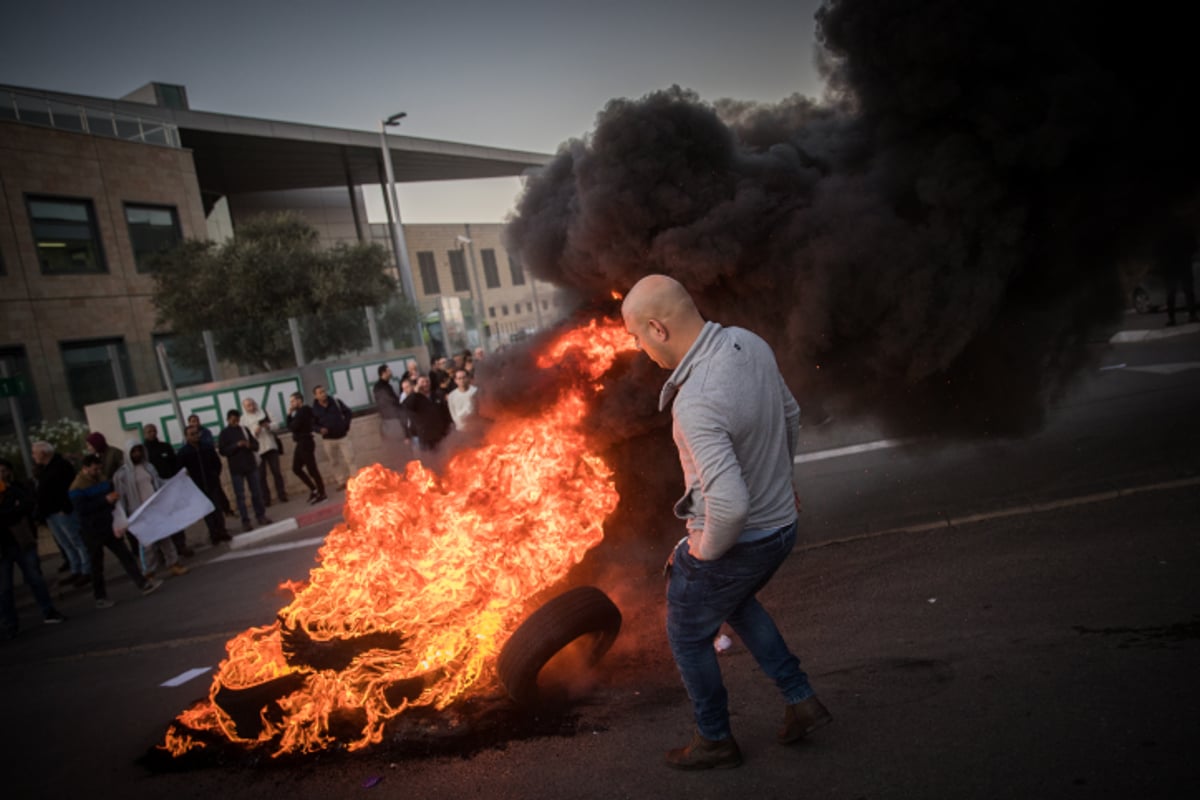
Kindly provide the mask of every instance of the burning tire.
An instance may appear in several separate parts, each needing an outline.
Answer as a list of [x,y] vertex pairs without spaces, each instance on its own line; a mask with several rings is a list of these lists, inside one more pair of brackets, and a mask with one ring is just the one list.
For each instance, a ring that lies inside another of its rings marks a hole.
[[585,586],[576,588],[554,598],[535,611],[514,633],[501,651],[497,664],[500,679],[511,698],[520,706],[535,705],[539,699],[538,676],[544,666],[562,650],[577,640],[586,638],[583,643],[587,648],[585,658],[589,666],[598,662],[612,645],[620,629],[622,618],[619,609],[602,591],[594,587]]

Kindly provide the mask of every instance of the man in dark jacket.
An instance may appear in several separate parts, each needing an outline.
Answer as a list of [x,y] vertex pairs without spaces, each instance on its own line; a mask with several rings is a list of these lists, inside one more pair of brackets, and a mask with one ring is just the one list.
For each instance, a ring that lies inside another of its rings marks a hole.
[[316,462],[313,432],[315,423],[312,409],[303,403],[303,395],[299,392],[294,392],[289,399],[289,411],[286,422],[289,431],[293,437],[293,451],[292,472],[310,489],[309,502],[310,506],[327,500],[324,483]]
[[373,388],[373,398],[381,419],[381,432],[384,438],[402,438],[404,429],[403,420],[404,412],[400,405],[400,400],[391,382],[392,378],[392,372],[387,364],[378,366],[378,374],[379,378]]
[[422,376],[417,380],[415,391],[406,397],[403,406],[411,414],[419,451],[432,452],[447,433],[452,422],[448,409],[445,404],[436,402],[431,395],[431,384],[428,377]]
[[92,568],[92,586],[97,608],[109,608],[115,603],[107,598],[104,574],[103,553],[105,548],[112,552],[136,586],[146,595],[161,587],[161,581],[144,578],[128,548],[116,536],[113,525],[113,508],[119,499],[112,482],[103,476],[102,458],[93,452],[84,457],[81,468],[70,488],[69,498],[79,516],[81,531],[88,545]]
[[204,519],[211,541],[214,545],[232,540],[225,527],[224,517],[219,501],[223,491],[220,485],[220,475],[222,468],[219,456],[214,448],[202,444],[201,427],[197,424],[187,426],[185,433],[185,444],[181,446],[177,453],[180,466],[186,469],[192,481],[214,505],[214,511],[208,514]]
[[[354,450],[352,442],[348,435],[352,418],[352,412],[342,401],[329,395],[323,385],[314,388],[314,402],[312,408],[317,432],[321,434],[324,451],[334,475],[337,490],[344,489],[347,481],[356,471]],[[343,474],[339,461],[344,461],[345,465]]]
[[401,406],[400,399],[391,382],[393,374],[387,364],[379,366],[379,379],[373,387],[373,396],[380,418],[380,430],[383,441],[384,461],[391,468],[398,468],[407,454],[407,411]]
[[255,453],[258,448],[257,439],[249,430],[240,424],[241,412],[231,408],[226,415],[227,425],[220,433],[218,439],[218,451],[227,459],[237,507],[242,523],[243,531],[247,532],[253,529],[245,500],[245,491],[248,483],[256,522],[264,526],[272,521],[266,517]]
[[69,488],[76,475],[75,469],[68,461],[55,451],[54,445],[46,441],[37,441],[31,446],[36,486],[36,499],[35,522],[46,524],[64,554],[71,573],[61,582],[80,587],[91,583],[91,565],[87,547],[80,532],[78,518],[71,506],[68,496]]
[[103,477],[111,480],[116,471],[124,463],[124,453],[119,449],[110,447],[104,435],[97,431],[90,434],[84,439],[89,452],[96,454],[101,460]]
[[[206,426],[202,425],[198,414],[190,414],[187,419],[187,426],[195,425],[199,430],[199,444],[203,447],[216,450],[216,443],[210,429]],[[223,487],[218,483],[216,488],[217,492],[215,496],[210,498],[225,516],[232,517],[236,515]]]
[[160,478],[164,481],[168,480],[179,471],[178,457],[174,448],[158,438],[157,426],[153,424],[145,424],[143,428],[143,443],[148,460],[155,468]]
[[65,618],[53,605],[48,588],[41,573],[36,538],[36,530],[33,526],[34,495],[16,482],[12,463],[0,459],[0,639],[12,638],[18,632],[18,619],[15,607],[13,581],[13,565],[19,567],[42,612],[44,621],[49,624],[62,622]]

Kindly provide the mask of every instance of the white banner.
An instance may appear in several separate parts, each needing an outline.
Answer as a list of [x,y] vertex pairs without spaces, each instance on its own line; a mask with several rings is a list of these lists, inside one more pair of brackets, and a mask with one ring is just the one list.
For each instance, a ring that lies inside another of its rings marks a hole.
[[137,539],[141,545],[146,546],[169,536],[202,519],[214,510],[213,504],[196,486],[184,468],[160,487],[152,496],[129,516],[128,529]]

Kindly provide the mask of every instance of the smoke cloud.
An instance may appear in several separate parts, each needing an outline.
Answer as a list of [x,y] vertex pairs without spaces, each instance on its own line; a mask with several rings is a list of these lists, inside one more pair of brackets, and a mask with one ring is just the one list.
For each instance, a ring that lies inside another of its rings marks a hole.
[[[1122,312],[1121,265],[1151,259],[1153,239],[1170,218],[1193,213],[1200,170],[1192,34],[1185,5],[1149,3],[1117,13],[1092,3],[962,0],[830,0],[818,12],[819,63],[828,91],[819,101],[797,95],[772,106],[728,100],[708,102],[676,86],[637,100],[614,99],[600,113],[592,134],[566,143],[541,175],[530,180],[509,226],[509,243],[536,276],[575,290],[586,302],[602,305],[650,272],[669,273],[689,286],[706,318],[755,330],[772,344],[801,408],[824,405],[839,415],[873,415],[890,432],[1012,436],[1037,430],[1050,403],[1088,360],[1088,339]],[[640,435],[651,427],[661,372],[628,365],[621,378],[643,384],[600,411],[599,428]]]

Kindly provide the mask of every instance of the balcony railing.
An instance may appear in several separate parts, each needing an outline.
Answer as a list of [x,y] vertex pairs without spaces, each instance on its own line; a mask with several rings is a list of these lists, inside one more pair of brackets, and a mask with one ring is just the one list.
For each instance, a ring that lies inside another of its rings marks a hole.
[[0,88],[0,119],[45,126],[62,130],[177,148],[181,146],[178,128],[173,124],[151,118],[115,112],[110,109],[68,103],[44,96]]

